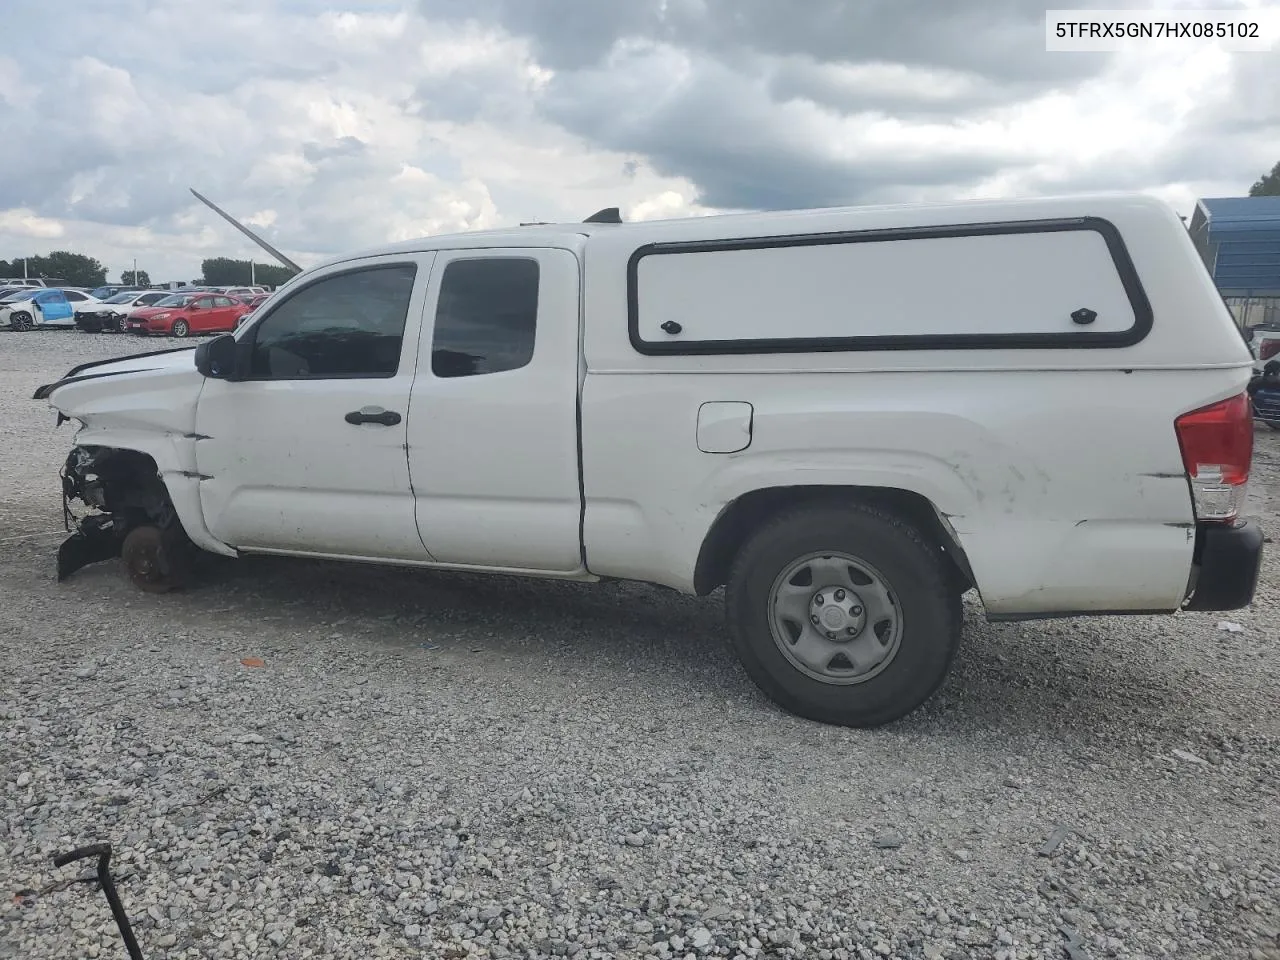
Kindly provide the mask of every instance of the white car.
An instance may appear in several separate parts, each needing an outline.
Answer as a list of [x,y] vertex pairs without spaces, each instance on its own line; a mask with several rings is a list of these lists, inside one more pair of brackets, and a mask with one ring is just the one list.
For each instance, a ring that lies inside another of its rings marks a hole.
[[336,259],[298,275],[237,331],[189,348],[82,364],[34,394],[80,425],[60,483],[70,511],[89,512],[59,551],[59,575],[118,554],[135,585],[156,592],[182,584],[196,547],[221,555],[275,554],[582,581],[625,579],[704,596],[722,586],[733,645],[748,675],[783,708],[822,722],[873,727],[907,714],[939,688],[960,642],[963,594],[975,588],[990,620],[1234,610],[1252,603],[1264,549],[1260,528],[1241,519],[1252,454],[1249,351],[1176,212],[1151,196],[1109,196],[744,214],[622,224],[612,208],[583,222],[422,238]]
[[1280,358],[1280,328],[1259,326],[1251,329],[1248,334],[1250,349],[1255,359],[1254,369],[1260,373],[1269,360]]
[[128,317],[135,310],[151,306],[170,295],[168,290],[124,291],[101,301],[79,305],[74,309],[75,325],[85,332],[126,332]]
[[0,325],[15,331],[27,331],[39,328],[66,328],[75,326],[74,308],[81,305],[100,302],[88,294],[77,290],[52,288],[33,290],[11,295],[0,302]]

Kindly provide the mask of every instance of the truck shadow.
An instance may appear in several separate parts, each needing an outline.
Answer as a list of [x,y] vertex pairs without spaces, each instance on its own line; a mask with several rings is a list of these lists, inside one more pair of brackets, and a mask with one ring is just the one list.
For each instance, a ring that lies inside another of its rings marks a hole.
[[[348,631],[354,641],[406,648],[452,649],[539,661],[539,667],[624,677],[643,664],[643,675],[629,682],[645,683],[657,675],[675,707],[711,695],[752,713],[767,711],[812,727],[781,712],[761,695],[738,665],[724,624],[721,597],[691,598],[663,588],[631,583],[590,584],[277,558],[256,557],[214,564],[188,602],[225,608],[228,600],[247,615],[285,619],[293,630]],[[1172,681],[1159,661],[1158,641],[1141,650],[1105,639],[1106,621],[1047,622],[1043,624],[995,625],[986,622],[976,601],[967,602],[964,640],[948,680],[923,708],[889,728],[909,733],[953,736],[976,730],[998,731],[1005,735],[1037,734],[1077,740],[1120,719],[1135,729],[1181,728],[1195,720],[1204,693]]]

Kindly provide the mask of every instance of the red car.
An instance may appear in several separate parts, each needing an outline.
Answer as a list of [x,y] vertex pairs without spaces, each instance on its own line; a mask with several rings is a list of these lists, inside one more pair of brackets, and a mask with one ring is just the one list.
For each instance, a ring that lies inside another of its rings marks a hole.
[[247,310],[243,301],[225,295],[200,292],[175,294],[158,302],[152,307],[136,310],[128,316],[128,331],[140,335],[160,334],[182,337],[195,334],[234,332],[238,318]]

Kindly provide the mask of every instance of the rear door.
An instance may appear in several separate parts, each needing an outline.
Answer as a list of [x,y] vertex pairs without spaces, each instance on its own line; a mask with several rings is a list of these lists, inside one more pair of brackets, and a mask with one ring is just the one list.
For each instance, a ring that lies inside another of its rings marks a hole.
[[569,574],[583,569],[580,539],[581,500],[577,440],[577,401],[579,385],[579,261],[571,251],[559,249],[486,249],[439,252],[436,260],[423,323],[417,370],[409,402],[408,449],[418,528],[431,555],[441,563]]

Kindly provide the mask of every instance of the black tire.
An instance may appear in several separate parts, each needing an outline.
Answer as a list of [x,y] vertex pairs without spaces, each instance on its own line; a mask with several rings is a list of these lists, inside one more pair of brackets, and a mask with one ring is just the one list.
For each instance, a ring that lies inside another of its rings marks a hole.
[[149,593],[164,593],[185,588],[190,581],[195,549],[181,529],[173,527],[164,530],[152,525],[139,525],[130,530],[123,541],[121,553],[129,579],[140,589]]
[[171,335],[176,338],[184,338],[188,336],[190,332],[189,324],[185,320],[179,319],[174,321],[171,327]]
[[33,329],[34,325],[32,315],[24,311],[19,311],[11,314],[10,321],[10,326],[13,331],[29,331]]
[[122,315],[115,320],[113,324],[113,332],[123,334],[128,332],[128,320],[127,315]]
[[[950,560],[915,527],[882,510],[850,502],[846,504],[799,507],[775,517],[752,535],[737,557],[726,588],[726,610],[737,654],[749,676],[768,697],[787,711],[815,721],[850,727],[876,727],[903,717],[927,700],[943,682],[958,647],[963,616],[961,590]],[[794,665],[774,638],[770,595],[777,580],[795,561],[827,551],[845,554],[877,570],[896,601],[895,609],[901,621],[897,651],[878,673],[858,682],[843,685],[812,678]]]

